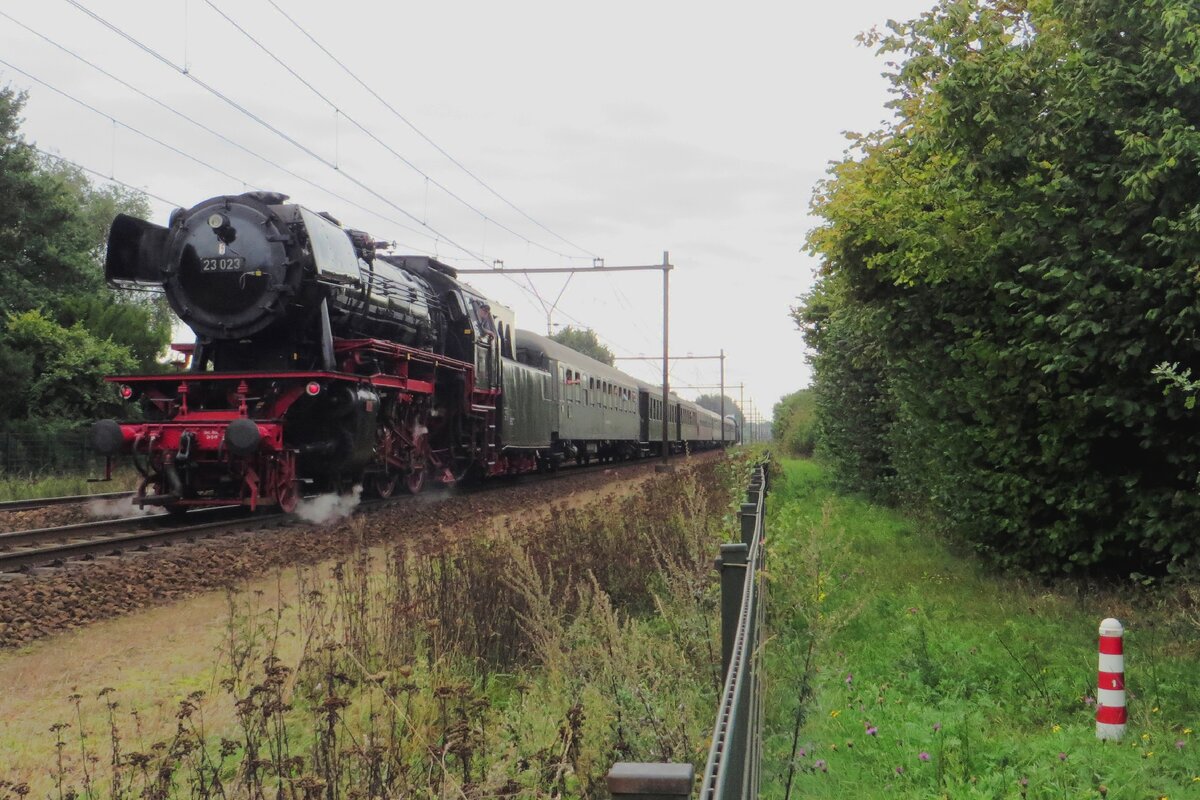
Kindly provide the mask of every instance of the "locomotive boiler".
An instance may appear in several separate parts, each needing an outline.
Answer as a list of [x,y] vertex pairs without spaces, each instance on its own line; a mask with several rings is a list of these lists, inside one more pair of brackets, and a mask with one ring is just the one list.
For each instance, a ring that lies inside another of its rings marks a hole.
[[429,283],[418,275],[375,258],[375,243],[365,232],[343,230],[332,217],[286,202],[283,194],[258,192],[209,199],[188,210],[176,209],[167,228],[125,215],[118,215],[111,229],[105,270],[109,282],[136,287],[161,287],[175,314],[195,332],[200,342],[193,359],[200,365],[218,370],[237,369],[248,363],[260,369],[276,358],[281,366],[333,366],[333,338],[379,338],[438,352],[445,334],[439,300]]

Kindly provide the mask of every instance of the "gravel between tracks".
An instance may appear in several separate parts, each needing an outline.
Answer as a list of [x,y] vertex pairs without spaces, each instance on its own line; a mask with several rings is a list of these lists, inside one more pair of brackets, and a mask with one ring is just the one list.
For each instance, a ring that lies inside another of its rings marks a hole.
[[160,605],[259,576],[279,567],[316,563],[349,553],[362,541],[373,545],[408,536],[435,542],[444,530],[471,520],[529,512],[546,504],[570,502],[573,496],[593,494],[616,481],[641,480],[653,475],[654,464],[648,463],[459,495],[428,495],[355,518],[361,533],[353,530],[349,519],[321,526],[307,524],[224,537],[75,565],[0,581],[0,648],[12,648],[58,632],[149,606]]

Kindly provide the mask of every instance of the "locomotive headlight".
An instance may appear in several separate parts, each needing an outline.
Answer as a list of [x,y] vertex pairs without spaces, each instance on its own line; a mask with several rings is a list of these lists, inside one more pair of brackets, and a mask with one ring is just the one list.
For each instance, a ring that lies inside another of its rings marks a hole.
[[208,219],[209,226],[214,229],[218,229],[228,223],[224,215],[217,213],[213,213]]
[[128,385],[121,385],[119,391],[121,398],[125,400],[129,400],[133,398],[134,392],[133,388]]
[[321,389],[321,385],[315,381],[307,383],[305,390],[306,394],[311,397],[314,397],[320,393]]

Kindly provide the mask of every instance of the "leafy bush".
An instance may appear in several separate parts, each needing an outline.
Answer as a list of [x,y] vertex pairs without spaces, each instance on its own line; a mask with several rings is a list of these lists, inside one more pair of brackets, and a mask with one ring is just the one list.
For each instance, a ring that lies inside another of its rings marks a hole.
[[1200,515],[1200,418],[1164,396],[1151,371],[1162,362],[1194,365],[1200,352],[1196,254],[1200,239],[1200,208],[1193,189],[1200,158],[1200,63],[1193,43],[1200,34],[1200,7],[1184,0],[1016,3],[993,0],[946,0],[921,17],[866,38],[899,59],[893,73],[895,120],[881,131],[854,138],[853,149],[817,192],[813,208],[825,221],[808,245],[824,261],[818,286],[795,313],[814,347],[820,428],[841,485],[931,507],[997,561],[1054,572],[1106,565],[1127,569],[1175,569],[1196,559]]
[[80,420],[116,404],[116,395],[112,387],[104,382],[104,376],[132,372],[137,364],[128,349],[107,339],[98,339],[80,324],[65,328],[36,310],[11,316],[0,340],[0,364],[5,364],[24,380],[14,381],[0,402],[7,418],[28,418]]

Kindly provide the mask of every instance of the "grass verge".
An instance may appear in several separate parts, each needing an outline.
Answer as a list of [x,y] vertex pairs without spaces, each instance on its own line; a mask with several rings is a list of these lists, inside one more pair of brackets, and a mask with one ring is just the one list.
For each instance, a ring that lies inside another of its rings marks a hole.
[[42,475],[38,474],[18,475],[6,474],[0,478],[0,501],[21,500],[128,491],[137,487],[138,475],[131,469],[114,470],[113,480],[104,482],[88,481],[101,473],[68,475]]
[[220,687],[198,688],[178,704],[175,733],[164,737],[143,735],[136,712],[145,702],[130,688],[80,687],[63,707],[47,711],[45,726],[58,738],[57,757],[42,765],[50,787],[7,778],[0,762],[0,799],[13,800],[27,792],[62,797],[394,797],[606,797],[603,776],[615,760],[703,761],[718,688],[715,606],[711,558],[733,522],[735,497],[745,480],[745,463],[712,460],[648,482],[630,497],[605,496],[589,507],[554,511],[471,537],[401,542],[385,551],[364,549],[329,569],[299,571],[296,592],[286,605],[231,595],[219,655],[213,657]]
[[[1200,798],[1200,696],[1200,593],[1194,587],[1120,592],[1069,582],[1054,587],[1017,577],[994,575],[910,518],[831,491],[821,468],[811,461],[787,461],[770,494],[768,526],[773,634],[766,653],[770,689],[763,797],[798,798]],[[1125,622],[1129,725],[1124,742],[1098,742],[1094,736],[1097,624],[1110,615]]]

